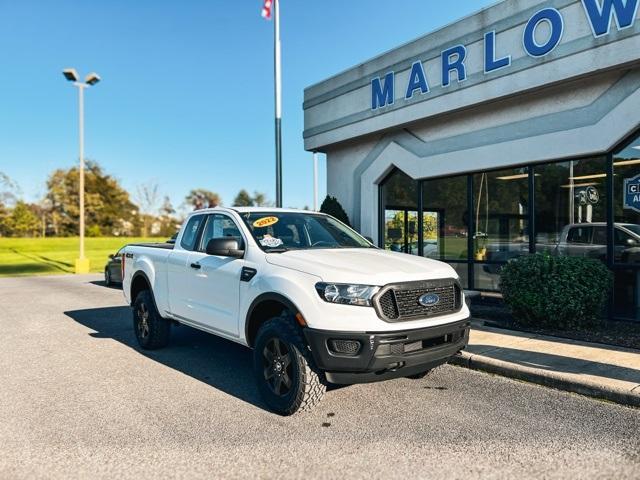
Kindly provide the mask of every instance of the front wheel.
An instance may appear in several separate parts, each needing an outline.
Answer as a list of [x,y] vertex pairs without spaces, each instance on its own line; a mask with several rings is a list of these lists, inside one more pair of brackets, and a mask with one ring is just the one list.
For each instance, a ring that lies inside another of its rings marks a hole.
[[108,268],[106,269],[105,270],[105,282],[106,286],[110,287],[113,283],[111,279],[111,274]]
[[282,415],[292,415],[297,412],[308,411],[314,408],[321,400],[326,390],[322,373],[317,370],[309,351],[298,327],[293,323],[293,319],[283,316],[268,320],[259,330],[253,355],[255,375],[258,387],[263,399],[272,410]]

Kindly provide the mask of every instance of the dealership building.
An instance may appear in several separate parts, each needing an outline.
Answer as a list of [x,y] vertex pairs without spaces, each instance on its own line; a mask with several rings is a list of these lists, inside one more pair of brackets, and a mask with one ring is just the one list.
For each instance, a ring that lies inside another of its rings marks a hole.
[[613,317],[640,320],[640,24],[637,20],[639,0],[506,0],[305,89],[305,149],[327,154],[327,193],[338,198],[356,228],[385,248],[445,261],[455,268],[467,290],[497,291],[500,266],[519,255],[546,251],[555,255],[579,255],[603,259],[615,274]]

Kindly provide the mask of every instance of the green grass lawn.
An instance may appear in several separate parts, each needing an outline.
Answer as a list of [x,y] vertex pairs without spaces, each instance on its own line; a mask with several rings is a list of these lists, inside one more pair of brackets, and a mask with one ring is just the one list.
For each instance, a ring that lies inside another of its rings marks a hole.
[[[75,237],[65,238],[0,238],[0,277],[73,273],[75,260],[78,256],[79,248],[79,239]],[[85,255],[90,259],[92,272],[103,272],[109,255],[114,253],[125,244],[138,242],[153,241],[159,241],[155,239],[109,237],[85,238]]]

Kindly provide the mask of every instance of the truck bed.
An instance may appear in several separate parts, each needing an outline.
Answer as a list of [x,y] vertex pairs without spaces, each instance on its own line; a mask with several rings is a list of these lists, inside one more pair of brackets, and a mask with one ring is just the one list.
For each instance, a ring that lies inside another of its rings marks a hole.
[[141,247],[145,247],[162,249],[173,250],[175,245],[175,244],[171,243],[163,242],[161,243],[136,243],[128,244],[128,246]]

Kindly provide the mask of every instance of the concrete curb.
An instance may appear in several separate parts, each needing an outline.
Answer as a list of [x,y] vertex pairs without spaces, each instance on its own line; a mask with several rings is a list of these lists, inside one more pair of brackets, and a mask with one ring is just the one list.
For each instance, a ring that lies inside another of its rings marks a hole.
[[503,361],[480,355],[468,353],[463,351],[451,359],[449,363],[470,369],[477,370],[525,381],[557,389],[575,393],[624,405],[640,408],[640,392],[637,387],[630,391],[618,389],[611,389],[590,381],[577,381],[559,372],[539,369]]

